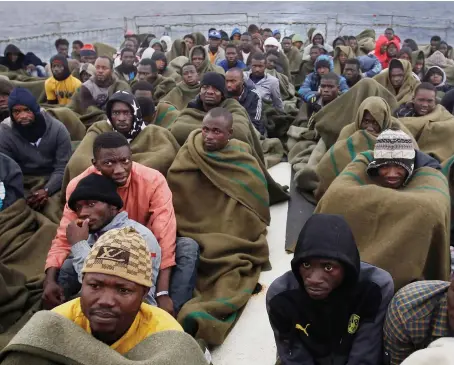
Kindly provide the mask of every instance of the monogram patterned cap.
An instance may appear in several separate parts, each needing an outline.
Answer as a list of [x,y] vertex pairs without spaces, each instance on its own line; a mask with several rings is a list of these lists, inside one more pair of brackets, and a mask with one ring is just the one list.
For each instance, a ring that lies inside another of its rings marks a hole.
[[150,252],[144,239],[133,227],[125,227],[118,229],[113,229],[103,234],[94,245],[85,261],[82,273],[98,273],[102,274],[113,275],[147,287],[152,287],[152,260]]

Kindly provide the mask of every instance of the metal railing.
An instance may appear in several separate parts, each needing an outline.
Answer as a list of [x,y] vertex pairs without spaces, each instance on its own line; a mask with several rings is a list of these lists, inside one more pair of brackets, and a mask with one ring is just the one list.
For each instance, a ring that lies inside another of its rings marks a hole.
[[264,12],[259,14],[239,13],[196,14],[168,15],[163,16],[155,15],[141,15],[129,18],[104,18],[89,20],[90,27],[87,28],[87,19],[82,22],[75,21],[42,23],[38,24],[16,25],[11,27],[17,36],[4,39],[0,39],[0,54],[4,50],[7,44],[12,43],[18,46],[24,53],[33,52],[46,61],[55,53],[54,43],[57,38],[67,38],[70,42],[79,39],[87,43],[102,42],[118,47],[123,40],[124,33],[128,28],[138,33],[152,33],[159,37],[165,33],[173,39],[180,38],[189,33],[198,32],[205,34],[210,27],[224,30],[229,34],[235,28],[239,28],[242,32],[246,31],[248,25],[253,23],[259,26],[279,29],[284,36],[299,33],[305,38],[309,28],[315,27],[324,31],[329,42],[339,35],[357,35],[366,28],[375,30],[377,34],[381,34],[387,26],[392,26],[401,39],[410,38],[421,44],[427,44],[431,36],[436,34],[446,41],[454,40],[454,22],[449,19],[380,14],[363,14],[359,15],[339,14],[326,14],[268,13]]

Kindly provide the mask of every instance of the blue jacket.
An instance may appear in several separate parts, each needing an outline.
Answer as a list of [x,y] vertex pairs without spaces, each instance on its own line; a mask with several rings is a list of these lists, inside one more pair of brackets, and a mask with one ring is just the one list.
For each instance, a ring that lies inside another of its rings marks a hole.
[[371,78],[378,74],[382,71],[382,66],[380,62],[376,56],[372,55],[363,55],[365,56],[361,56],[357,57],[357,58],[360,63],[361,72],[367,77]]
[[[302,97],[303,101],[308,102],[318,91],[320,84],[320,80],[321,78],[316,71],[311,73],[306,77],[304,82],[298,91],[298,94]],[[328,60],[330,63],[330,71],[334,73],[334,65],[333,61],[331,57],[326,55],[322,55],[317,58],[314,64],[314,70],[317,70],[317,65],[320,60]],[[346,93],[349,89],[346,79],[342,76],[339,76],[339,89],[341,93]]]
[[217,65],[218,66],[222,67],[226,72],[230,69],[232,68],[236,68],[243,69],[247,68],[247,66],[243,61],[239,60],[237,60],[237,62],[235,66],[230,67],[228,66],[228,62],[225,58],[224,60],[218,62]]

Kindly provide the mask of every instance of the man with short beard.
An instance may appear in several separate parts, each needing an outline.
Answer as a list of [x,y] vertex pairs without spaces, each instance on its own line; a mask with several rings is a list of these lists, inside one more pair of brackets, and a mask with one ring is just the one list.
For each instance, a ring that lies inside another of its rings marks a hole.
[[261,135],[265,135],[266,129],[262,120],[262,101],[260,95],[252,82],[245,82],[242,70],[238,68],[232,68],[226,72],[226,86],[229,98],[236,99],[246,110],[254,127],[258,130]]
[[55,55],[50,61],[52,74],[53,76],[47,79],[45,83],[45,87],[47,103],[52,104],[57,104],[64,106],[70,103],[72,97],[81,86],[82,84],[80,80],[71,75],[68,64],[67,58],[62,55]]
[[241,36],[240,40],[239,51],[239,60],[243,61],[249,67],[252,61],[252,55],[257,51],[254,47],[252,42],[252,38],[250,34],[248,33],[243,33]]
[[133,49],[129,48],[124,48],[121,52],[120,58],[121,60],[121,64],[115,68],[115,74],[119,80],[122,80],[128,83],[135,79],[137,72],[137,68],[134,64],[136,57]]
[[14,87],[12,83],[8,80],[1,77],[0,78],[0,123],[4,120],[9,117],[8,100],[8,98],[10,94]]

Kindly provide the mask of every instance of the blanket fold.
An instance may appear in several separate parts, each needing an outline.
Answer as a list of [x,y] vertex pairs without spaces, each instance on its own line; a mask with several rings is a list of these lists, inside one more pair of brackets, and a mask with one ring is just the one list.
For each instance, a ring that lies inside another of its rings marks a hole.
[[182,81],[177,84],[175,88],[172,89],[168,94],[163,97],[160,101],[173,105],[176,109],[181,110],[187,107],[188,103],[192,100],[196,98],[200,91],[200,85],[190,86]]
[[[267,263],[269,254],[266,238],[266,228],[270,221],[269,200],[266,180],[257,161],[251,154],[250,146],[233,138],[223,150],[215,152],[204,152],[201,131],[197,130],[190,134],[186,143],[180,150],[168,173],[167,180],[172,191],[179,235],[192,238],[200,244],[200,257],[197,281],[194,298],[185,304],[178,315],[178,319],[186,331],[198,338],[203,338],[208,344],[221,345],[237,317],[240,309],[246,304],[253,292],[258,281],[262,265]],[[198,196],[203,192],[203,200]]]

